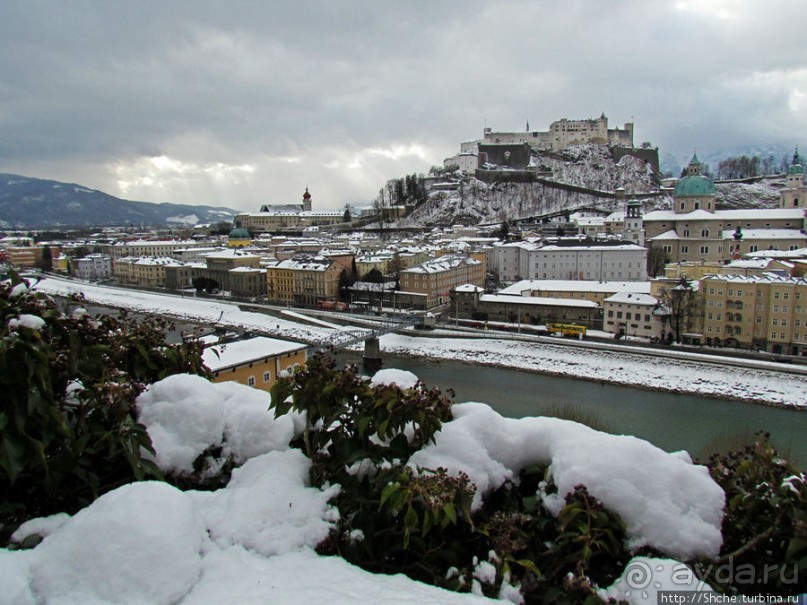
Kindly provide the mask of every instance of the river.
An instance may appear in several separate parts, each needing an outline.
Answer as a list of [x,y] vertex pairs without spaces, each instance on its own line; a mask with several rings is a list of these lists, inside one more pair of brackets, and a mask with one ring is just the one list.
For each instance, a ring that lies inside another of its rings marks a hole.
[[[572,410],[573,414],[593,418],[609,432],[634,435],[647,440],[667,451],[686,450],[696,457],[703,458],[715,450],[724,451],[751,442],[757,430],[769,431],[772,440],[784,457],[802,466],[807,466],[807,412],[759,405],[739,400],[726,400],[639,389],[603,383],[552,376],[530,372],[470,364],[462,362],[413,358],[384,354],[384,367],[411,371],[429,387],[437,386],[444,390],[451,388],[456,392],[455,402],[476,401],[487,403],[504,416],[515,418],[544,415],[557,415],[558,409]],[[360,363],[360,356],[344,354],[339,356],[340,363]]]
[[[476,401],[487,403],[504,416],[516,418],[543,415],[558,415],[558,410],[571,411],[577,417],[592,418],[608,432],[634,435],[647,440],[667,451],[686,450],[696,457],[703,458],[713,451],[725,451],[751,442],[757,430],[769,431],[773,442],[786,459],[807,467],[807,412],[761,405],[739,400],[728,400],[640,389],[604,383],[547,375],[526,371],[477,365],[464,362],[427,359],[384,354],[384,367],[411,371],[428,386],[455,390],[455,402]],[[178,323],[167,339],[172,342],[179,342],[181,332],[193,332],[193,324]],[[361,356],[354,353],[340,353],[339,363],[361,363]],[[92,314],[111,311],[99,305],[86,305]]]

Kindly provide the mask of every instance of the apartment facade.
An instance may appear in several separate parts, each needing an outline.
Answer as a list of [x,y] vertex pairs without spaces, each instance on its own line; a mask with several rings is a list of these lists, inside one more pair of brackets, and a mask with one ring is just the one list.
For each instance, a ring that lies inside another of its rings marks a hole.
[[445,255],[400,272],[400,291],[425,296],[427,309],[450,302],[451,290],[459,286],[467,284],[484,288],[486,277],[485,263],[477,259],[461,255]]
[[769,273],[764,275],[716,275],[704,277],[701,282],[704,299],[704,335],[706,344],[763,350],[776,354],[807,355],[807,277],[787,277]]
[[340,282],[343,271],[350,271],[354,256],[350,255],[327,256],[300,254],[266,268],[266,289],[268,301],[280,304],[291,304],[312,307],[324,300],[334,301],[340,296]]

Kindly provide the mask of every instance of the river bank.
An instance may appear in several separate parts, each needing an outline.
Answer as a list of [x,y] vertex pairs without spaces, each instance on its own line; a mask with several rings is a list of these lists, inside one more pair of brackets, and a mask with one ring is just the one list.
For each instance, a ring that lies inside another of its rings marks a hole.
[[[804,377],[760,369],[708,364],[686,359],[659,358],[627,352],[607,350],[583,350],[567,346],[510,340],[458,338],[428,338],[411,334],[389,334],[381,337],[382,351],[386,353],[447,360],[454,359],[465,362],[623,385],[643,389],[746,401],[759,404],[807,410],[807,390]],[[323,341],[336,330],[322,326],[313,326],[259,313],[241,311],[236,304],[88,284],[69,280],[48,278],[36,285],[38,290],[60,297],[81,292],[89,302],[167,316],[191,323],[212,325],[218,323],[243,327],[277,337],[307,342]]]
[[381,337],[382,349],[389,353],[429,359],[457,360],[482,366],[489,366],[618,385],[647,390],[701,396],[773,406],[807,410],[807,390],[804,377],[771,372],[759,369],[711,365],[685,359],[656,358],[619,351],[581,351],[565,346],[524,342],[510,340],[446,338],[437,339],[417,338],[406,335],[392,334]]

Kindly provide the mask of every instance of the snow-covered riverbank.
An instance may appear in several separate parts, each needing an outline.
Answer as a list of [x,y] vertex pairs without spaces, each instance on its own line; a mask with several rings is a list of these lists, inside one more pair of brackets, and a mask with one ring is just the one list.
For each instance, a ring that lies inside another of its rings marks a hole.
[[[807,390],[805,377],[758,369],[724,366],[699,362],[693,358],[669,359],[612,350],[593,350],[549,344],[490,338],[483,339],[425,338],[412,335],[390,334],[382,337],[382,349],[388,353],[442,359],[451,359],[472,363],[499,366],[638,387],[706,396],[746,400],[769,405],[782,406],[807,410]],[[141,312],[166,315],[191,322],[208,323],[220,322],[266,332],[278,337],[311,342],[322,341],[335,331],[325,327],[307,325],[263,314],[241,311],[236,304],[100,286],[67,280],[48,278],[37,284],[37,290],[63,296],[81,292],[90,301],[99,304],[127,308]]]

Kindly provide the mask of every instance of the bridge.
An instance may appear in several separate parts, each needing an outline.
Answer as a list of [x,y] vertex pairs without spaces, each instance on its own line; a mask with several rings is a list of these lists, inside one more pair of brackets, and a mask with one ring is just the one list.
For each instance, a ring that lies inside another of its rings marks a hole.
[[386,318],[371,328],[358,328],[347,330],[339,330],[315,344],[313,348],[317,350],[341,350],[363,341],[365,342],[363,359],[364,365],[370,369],[376,369],[381,367],[382,363],[379,338],[384,335],[423,323],[422,317],[415,315],[408,315],[402,318]]

